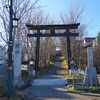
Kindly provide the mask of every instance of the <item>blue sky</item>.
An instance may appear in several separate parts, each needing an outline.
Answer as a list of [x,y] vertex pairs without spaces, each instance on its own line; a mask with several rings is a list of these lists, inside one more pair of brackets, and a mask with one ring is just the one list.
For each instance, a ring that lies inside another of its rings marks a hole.
[[54,17],[58,22],[59,20],[59,12],[65,10],[63,11],[67,11],[68,9],[69,4],[70,6],[70,1],[75,2],[81,1],[81,4],[86,4],[86,9],[85,7],[86,11],[86,21],[89,22],[92,20],[91,27],[93,28],[88,28],[88,36],[91,37],[96,37],[100,30],[100,0],[40,0],[38,3],[38,5],[46,6],[43,8],[46,13],[47,13],[49,12],[51,17]]

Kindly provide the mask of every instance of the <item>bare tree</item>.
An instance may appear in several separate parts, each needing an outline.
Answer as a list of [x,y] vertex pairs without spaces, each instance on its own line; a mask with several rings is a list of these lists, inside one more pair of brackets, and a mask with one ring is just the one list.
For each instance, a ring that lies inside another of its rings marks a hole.
[[[14,32],[17,31],[16,33],[18,34],[17,37],[18,37],[17,41],[20,37],[20,30],[19,32],[21,26],[25,25],[25,18],[27,14],[31,9],[35,9],[38,8],[36,5],[39,0],[34,0],[32,3],[31,0],[14,0],[13,5],[13,15],[14,13],[19,20],[19,25],[20,27],[16,28],[18,29],[13,32],[13,33],[13,37],[15,33]],[[9,28],[10,30],[9,26],[10,22],[9,21],[9,15],[10,17],[9,12],[9,8],[6,8],[4,4],[4,0],[1,0],[0,3],[1,4],[0,7],[0,13],[1,11],[0,16],[0,24],[2,31],[1,29],[2,35],[3,39],[4,37],[3,41],[5,39],[6,42],[8,42],[9,34]]]
[[[19,19],[18,24],[18,25],[17,29],[14,29],[13,34],[13,41],[21,41],[21,39],[23,39],[22,36],[24,37],[24,35],[26,35],[27,38],[27,35],[25,34],[23,35],[21,34],[26,32],[25,31],[24,29],[26,28],[25,23],[26,23],[25,18],[27,18],[27,14],[32,10],[32,11],[41,7],[36,5],[39,0],[33,0],[35,1],[27,0],[14,0],[13,3],[13,17],[15,17]],[[0,7],[0,13],[1,11],[0,16],[0,26],[2,30],[0,31],[2,32],[1,35],[1,40],[4,40],[1,42],[5,41],[3,42],[7,43],[3,45],[7,45],[9,36],[9,28],[10,30],[9,25],[10,23],[9,18],[10,14],[9,16],[9,8],[6,8],[4,4],[4,0],[1,0],[0,3],[1,4]],[[26,45],[25,42],[26,40],[22,40],[24,41],[22,44],[22,48],[23,46],[24,44],[24,48]],[[26,50],[25,48],[24,49]]]
[[[14,5],[13,10],[15,13],[17,18],[19,19],[18,24],[18,25],[17,29],[14,29],[13,33],[14,37],[14,41],[20,41],[22,44],[22,61],[25,60],[26,53],[28,57],[28,58],[33,57],[35,58],[36,39],[35,37],[33,38],[29,38],[28,39],[27,34],[32,33],[34,34],[36,31],[36,30],[31,31],[30,32],[26,26],[26,23],[31,24],[38,25],[42,25],[46,24],[48,25],[53,23],[54,21],[50,18],[49,14],[45,14],[45,13],[41,7],[36,5],[39,0],[33,0],[33,4],[31,0],[14,0],[13,5]],[[39,66],[42,70],[47,65],[50,60],[51,56],[55,55],[55,51],[56,47],[55,42],[55,38],[49,38],[45,37],[47,38],[40,38],[40,53],[39,62]],[[4,39],[8,42],[9,32],[9,9],[4,8],[6,7],[1,6],[0,9],[1,13],[0,14],[1,21],[3,26],[3,30],[4,36],[3,34]],[[43,33],[51,33],[48,31],[40,31]],[[3,0],[2,1],[3,3]]]
[[[77,30],[75,29],[72,30],[71,28],[70,32],[75,33],[79,33],[79,36],[78,37],[72,36],[70,37],[71,51],[71,56],[75,57],[77,60],[76,59],[77,65],[80,69],[82,61],[80,58],[82,55],[81,49],[82,47],[81,43],[82,45],[82,40],[86,35],[88,23],[85,23],[85,16],[87,16],[83,13],[85,13],[85,6],[83,3],[82,6],[80,2],[76,3],[73,3],[71,2],[67,12],[62,11],[61,13],[60,11],[60,17],[63,24],[71,24],[80,23],[80,25],[78,29]],[[65,47],[66,45],[66,39],[61,38],[60,37],[62,50],[64,54],[65,56],[67,53],[67,48]]]
[[[39,66],[41,70],[43,70],[49,62],[52,55],[53,56],[55,54],[55,50],[56,48],[55,44],[55,40],[54,38],[42,37],[40,39],[39,59]],[[34,33],[33,34],[37,32],[36,30],[28,31],[27,27],[26,29],[23,30],[21,36],[21,40],[19,41],[22,41],[23,45],[23,59],[26,53],[24,52],[27,52],[28,56],[28,58],[33,57],[35,58],[36,40],[36,38],[34,37],[26,39],[27,38],[27,34],[32,33],[30,34]],[[26,20],[27,23],[35,25],[46,25],[51,24],[55,21],[51,20],[50,19],[49,14],[45,14],[45,13],[41,8],[39,9],[38,9],[32,12],[33,13],[28,13]],[[47,30],[47,31],[44,30],[40,32],[45,33],[49,33],[50,35],[50,31]]]

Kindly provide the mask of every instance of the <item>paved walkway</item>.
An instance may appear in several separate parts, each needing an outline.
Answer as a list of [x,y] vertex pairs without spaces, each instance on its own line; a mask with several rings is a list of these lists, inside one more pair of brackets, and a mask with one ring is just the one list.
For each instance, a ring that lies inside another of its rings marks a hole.
[[[90,94],[76,93],[72,93],[68,92],[66,86],[31,86],[22,91],[21,92],[29,94],[29,97],[22,100],[100,100],[100,94],[98,95],[94,94]],[[61,62],[60,57],[57,57],[55,61],[55,63],[52,70],[45,74],[38,77],[38,79],[49,79],[53,78],[54,79],[65,78],[65,76],[61,75],[61,70],[64,68],[61,68]]]
[[61,72],[63,69],[61,66],[61,62],[60,57],[56,57],[55,62],[52,69],[47,73],[38,77],[37,79],[65,79],[66,77],[65,76],[61,74]]

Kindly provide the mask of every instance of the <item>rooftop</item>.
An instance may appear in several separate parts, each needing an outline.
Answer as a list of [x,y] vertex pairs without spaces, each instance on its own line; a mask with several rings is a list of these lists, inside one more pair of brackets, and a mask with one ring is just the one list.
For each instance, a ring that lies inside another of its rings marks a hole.
[[87,42],[90,42],[96,39],[97,38],[85,38],[86,43]]

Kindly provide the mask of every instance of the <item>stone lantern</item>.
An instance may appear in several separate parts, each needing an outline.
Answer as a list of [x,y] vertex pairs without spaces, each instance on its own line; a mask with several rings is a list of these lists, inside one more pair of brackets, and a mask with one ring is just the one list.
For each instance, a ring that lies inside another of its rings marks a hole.
[[68,59],[70,67],[69,71],[69,75],[75,75],[75,69],[74,71],[75,61],[76,59],[73,57],[71,57]]
[[34,60],[35,59],[31,58],[29,60],[29,66],[28,64],[29,70],[29,76],[35,76],[35,72],[34,67],[35,67]]

